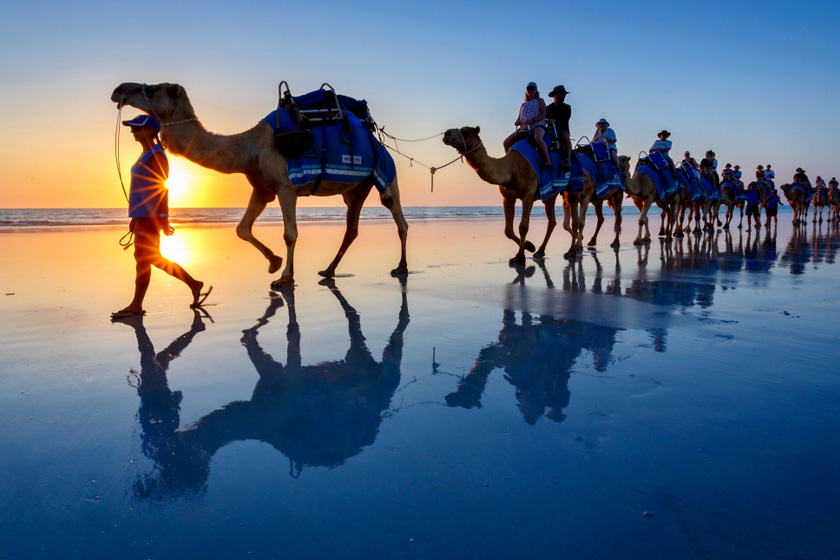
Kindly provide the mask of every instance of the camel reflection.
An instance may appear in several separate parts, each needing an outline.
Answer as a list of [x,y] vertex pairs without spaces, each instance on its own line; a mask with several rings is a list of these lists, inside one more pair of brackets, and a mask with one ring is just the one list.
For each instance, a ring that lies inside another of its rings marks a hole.
[[807,264],[817,265],[821,263],[831,264],[835,263],[837,251],[840,246],[840,228],[836,222],[826,224],[824,231],[823,224],[813,224],[809,232],[807,227],[795,228],[780,260],[788,264],[790,273],[796,275],[804,274]]
[[[350,344],[344,359],[303,366],[300,350],[301,332],[297,321],[293,287],[285,288],[271,300],[266,311],[254,326],[244,331],[241,341],[259,376],[250,401],[231,402],[179,431],[178,407],[181,398],[158,398],[147,401],[141,392],[141,425],[144,440],[143,453],[155,462],[154,471],[141,477],[133,486],[134,494],[141,498],[155,500],[200,494],[205,491],[212,457],[218,450],[232,442],[253,440],[267,443],[289,458],[291,476],[298,476],[305,466],[336,467],[373,443],[399,384],[404,332],[410,321],[404,283],[397,323],[379,361],[375,360],[365,342],[359,315],[329,279],[322,282],[342,307],[348,325]],[[258,340],[259,331],[284,305],[288,312],[287,352],[285,365],[263,349]],[[168,393],[165,368],[151,368],[148,373],[158,391]]]
[[[489,375],[498,368],[505,372],[504,379],[514,386],[518,407],[526,423],[533,425],[543,415],[556,422],[562,422],[565,417],[563,410],[568,406],[570,399],[568,383],[573,367],[584,350],[592,353],[595,370],[604,371],[612,360],[611,353],[619,329],[573,319],[559,319],[547,314],[535,315],[527,311],[518,312],[513,309],[515,285],[524,285],[525,279],[533,276],[536,270],[534,266],[519,267],[517,277],[508,287],[508,303],[502,313],[502,327],[497,340],[481,349],[471,371],[460,380],[456,391],[445,396],[447,406],[468,408],[481,407],[481,400]],[[581,284],[577,277],[572,282],[570,274],[564,274],[564,289],[578,289]],[[552,290],[554,285],[543,262],[536,261],[548,286]],[[567,264],[567,271],[576,266],[576,262]]]

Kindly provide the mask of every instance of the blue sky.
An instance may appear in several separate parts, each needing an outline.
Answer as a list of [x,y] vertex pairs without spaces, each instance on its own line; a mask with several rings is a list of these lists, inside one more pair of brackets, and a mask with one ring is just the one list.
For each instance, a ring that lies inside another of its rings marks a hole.
[[[554,85],[564,84],[570,92],[572,138],[592,135],[597,119],[607,117],[618,136],[619,152],[635,157],[650,146],[660,129],[670,129],[675,152],[715,150],[721,163],[740,163],[749,178],[757,164],[772,163],[779,177],[788,180],[797,166],[805,167],[811,177],[840,175],[833,133],[840,124],[835,102],[840,84],[840,47],[835,37],[838,7],[829,2],[708,2],[697,5],[605,1],[572,3],[430,2],[415,5],[391,2],[246,2],[240,7],[227,2],[146,2],[130,6],[91,1],[78,6],[39,2],[4,7],[0,28],[0,97],[5,101],[0,108],[0,206],[119,206],[124,203],[117,179],[113,155],[116,111],[108,96],[121,81],[176,82],[185,86],[203,124],[213,132],[232,133],[248,129],[276,106],[278,81],[286,80],[297,95],[329,82],[341,93],[367,99],[377,122],[395,136],[411,139],[431,136],[454,126],[479,125],[490,155],[502,156],[501,142],[511,130],[528,81],[536,81],[544,97]],[[434,194],[429,192],[429,171],[396,156],[403,198],[406,205],[499,204],[498,189],[482,183],[466,165],[455,164],[436,174]],[[244,206],[250,189],[243,177],[201,174],[201,187],[214,194],[206,204]],[[436,166],[451,160],[456,153],[437,140],[400,146],[419,161]],[[121,155],[127,167],[137,155],[127,134],[121,139]]]

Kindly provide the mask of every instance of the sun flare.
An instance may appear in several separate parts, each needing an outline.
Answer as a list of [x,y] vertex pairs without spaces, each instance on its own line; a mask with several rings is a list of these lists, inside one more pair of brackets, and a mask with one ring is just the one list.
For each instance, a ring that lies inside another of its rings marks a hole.
[[169,159],[169,176],[166,182],[169,192],[169,203],[170,207],[190,207],[196,205],[196,194],[194,188],[196,181],[196,177],[183,161],[173,158]]
[[193,260],[192,249],[185,236],[181,235],[176,234],[169,236],[161,236],[160,249],[162,255],[168,259],[183,265],[187,265]]

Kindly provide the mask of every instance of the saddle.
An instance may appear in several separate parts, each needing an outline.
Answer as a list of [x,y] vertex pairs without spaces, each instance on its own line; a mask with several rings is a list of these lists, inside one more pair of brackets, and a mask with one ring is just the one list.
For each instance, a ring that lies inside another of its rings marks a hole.
[[275,142],[279,151],[287,158],[300,158],[312,147],[314,142],[312,129],[319,126],[324,127],[340,124],[343,131],[349,136],[350,124],[347,113],[354,115],[369,132],[373,133],[377,126],[371,115],[366,101],[337,94],[333,87],[327,83],[322,84],[320,89],[297,97],[291,95],[287,81],[282,81],[278,87],[279,93],[278,109],[275,116]]
[[668,162],[663,155],[658,152],[653,152],[648,155],[646,159],[655,170],[662,172],[664,169],[669,168]]

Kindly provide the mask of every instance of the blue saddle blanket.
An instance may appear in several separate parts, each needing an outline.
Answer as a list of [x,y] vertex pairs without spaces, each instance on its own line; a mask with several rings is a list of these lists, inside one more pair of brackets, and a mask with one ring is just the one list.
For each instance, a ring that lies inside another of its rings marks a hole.
[[[560,153],[549,151],[550,161],[550,169],[541,164],[541,158],[536,148],[527,140],[523,139],[514,144],[511,149],[523,155],[534,170],[538,179],[541,199],[543,202],[550,198],[554,193],[563,192],[571,184],[569,171],[560,171]],[[574,162],[572,162],[571,180],[574,178]],[[582,189],[582,180],[580,188]]]
[[806,197],[806,203],[810,203],[813,197],[813,195],[803,185],[798,183],[794,183],[791,190],[798,190],[804,193]]
[[691,167],[682,166],[677,169],[677,181],[688,187],[688,188],[691,193],[691,201],[694,202],[702,199],[707,196],[700,183],[700,180],[697,174]]
[[701,185],[706,194],[711,201],[720,201],[720,190],[715,187],[714,180],[706,175],[701,178]]
[[[616,170],[608,153],[604,157],[604,152],[599,152],[596,147],[604,147],[598,144],[592,144],[594,152],[594,160],[586,153],[578,151],[574,152],[582,166],[589,174],[595,184],[595,198],[602,198],[610,189],[623,190],[623,185],[621,174]],[[583,178],[581,173],[581,189]],[[574,171],[571,178],[575,179]]]
[[[377,190],[381,193],[385,192],[397,176],[394,160],[385,148],[363,125],[359,118],[347,110],[344,114],[345,123],[313,125],[310,129],[313,143],[300,158],[286,158],[288,175],[293,185],[300,186],[314,182],[320,177],[325,180],[342,183],[357,183],[372,175]],[[286,110],[279,110],[279,131],[299,131]],[[278,111],[273,111],[263,119],[276,132],[278,128]]]
[[677,184],[666,162],[664,167],[659,169],[652,163],[650,159],[647,160],[636,168],[636,174],[644,174],[650,177],[655,184],[660,201],[664,200],[669,196],[677,192]]

